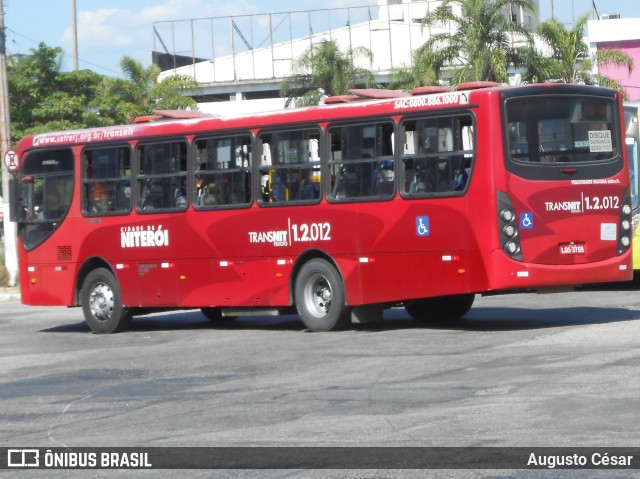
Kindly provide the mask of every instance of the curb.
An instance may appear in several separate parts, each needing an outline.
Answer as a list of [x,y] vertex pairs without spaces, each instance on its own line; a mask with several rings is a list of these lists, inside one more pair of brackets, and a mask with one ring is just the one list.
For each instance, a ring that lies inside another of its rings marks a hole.
[[0,292],[0,302],[5,302],[18,301],[18,303],[21,299],[21,295],[18,289],[14,293],[13,291],[7,292]]

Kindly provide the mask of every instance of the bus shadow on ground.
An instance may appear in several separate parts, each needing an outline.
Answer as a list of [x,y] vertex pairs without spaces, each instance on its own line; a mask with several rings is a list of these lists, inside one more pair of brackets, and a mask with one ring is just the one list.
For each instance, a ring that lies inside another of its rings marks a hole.
[[[507,307],[480,307],[472,309],[465,317],[452,320],[418,321],[413,319],[401,308],[395,308],[385,311],[383,321],[355,324],[346,331],[372,333],[407,329],[469,331],[479,332],[528,330],[603,324],[640,320],[640,310],[623,308],[578,307],[535,309]],[[211,321],[207,319],[198,311],[178,311],[169,313],[155,314],[133,317],[131,332],[214,330],[233,330],[296,331],[309,332],[297,315],[271,316],[244,316],[233,320]],[[83,322],[52,327],[41,331],[52,333],[88,333],[91,329]]]
[[209,320],[198,311],[182,311],[159,315],[139,316],[133,319],[131,331],[139,331],[196,329],[209,330],[241,330],[304,331],[305,327],[297,315],[268,316],[243,316],[235,319],[229,318],[213,321]]
[[[418,321],[408,319],[409,327],[423,329],[469,331],[513,331],[604,324],[640,320],[640,310],[623,308],[579,307],[566,307],[539,309],[504,307],[478,307],[473,309],[462,318],[452,320]],[[385,314],[385,319],[380,323],[369,323],[358,325],[360,329],[375,330],[392,329],[395,322],[392,318],[397,317],[401,322],[406,313],[401,310],[392,310]]]
[[[155,313],[146,315],[134,316],[131,325],[130,331],[135,332],[213,330],[259,330],[306,331],[304,326],[297,315],[269,316],[248,316],[239,318],[216,321],[210,321],[198,311],[181,310],[165,313]],[[85,322],[63,324],[42,330],[39,332],[58,333],[87,333],[92,332]]]

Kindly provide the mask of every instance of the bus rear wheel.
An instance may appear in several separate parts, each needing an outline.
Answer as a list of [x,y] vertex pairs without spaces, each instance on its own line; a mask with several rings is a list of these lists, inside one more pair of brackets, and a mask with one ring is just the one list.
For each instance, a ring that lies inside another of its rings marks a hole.
[[121,293],[119,285],[113,273],[103,267],[90,272],[84,280],[80,294],[81,303],[86,323],[94,333],[103,334],[117,333],[129,329],[132,317],[132,311],[122,305]]
[[448,320],[457,319],[465,315],[471,308],[474,302],[475,294],[461,294],[430,298],[419,299],[408,302],[405,306],[406,311],[416,320],[428,322],[435,322],[443,320]]
[[336,268],[325,260],[319,259],[312,259],[303,265],[296,278],[294,289],[294,298],[299,316],[308,329],[315,332],[323,332],[342,329],[346,328],[350,323],[350,312],[346,305],[346,297],[345,288],[341,277]]

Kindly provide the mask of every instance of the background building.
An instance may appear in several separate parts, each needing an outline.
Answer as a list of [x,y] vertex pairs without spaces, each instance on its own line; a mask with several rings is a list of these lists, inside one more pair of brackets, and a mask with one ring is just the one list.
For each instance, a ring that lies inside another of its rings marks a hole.
[[[154,58],[166,68],[161,77],[177,74],[192,76],[201,86],[195,96],[201,111],[218,114],[246,113],[284,108],[284,99],[278,97],[282,80],[291,75],[294,60],[312,45],[325,39],[337,41],[342,49],[364,46],[374,53],[373,63],[357,65],[372,71],[377,82],[383,84],[388,82],[392,69],[412,65],[411,52],[421,45],[434,33],[451,31],[449,24],[423,29],[420,23],[425,14],[441,6],[442,0],[379,0],[377,5],[358,7],[325,9],[159,22],[154,24],[155,44]],[[603,14],[600,19],[588,22],[587,36],[591,53],[601,48],[619,48],[634,58],[636,67],[630,76],[624,67],[602,66],[599,72],[616,80],[624,86],[630,99],[640,99],[640,18],[624,19],[615,14]],[[517,8],[505,10],[504,15],[534,30],[538,27],[540,19]],[[512,83],[520,82],[516,70],[510,72]]]
[[597,20],[588,21],[588,37],[590,53],[594,54],[598,49],[607,48],[616,48],[628,54],[634,61],[635,68],[630,75],[626,68],[610,65],[606,65],[599,68],[595,72],[609,77],[615,80],[624,87],[630,100],[640,100],[640,18],[621,18],[616,14],[604,14]]
[[[164,63],[173,66],[162,73],[161,78],[175,74],[192,76],[201,86],[196,95],[200,111],[218,114],[244,113],[284,108],[284,100],[278,97],[282,80],[291,75],[293,61],[312,45],[325,39],[337,41],[342,49],[364,46],[374,53],[373,63],[357,65],[372,71],[378,84],[388,82],[392,69],[412,65],[412,51],[423,44],[432,33],[450,31],[449,24],[423,29],[420,22],[427,12],[432,11],[441,5],[442,0],[378,0],[378,5],[227,17],[160,22],[153,24],[156,41],[154,56],[161,57]],[[534,29],[540,20],[519,9],[505,10],[505,15]]]

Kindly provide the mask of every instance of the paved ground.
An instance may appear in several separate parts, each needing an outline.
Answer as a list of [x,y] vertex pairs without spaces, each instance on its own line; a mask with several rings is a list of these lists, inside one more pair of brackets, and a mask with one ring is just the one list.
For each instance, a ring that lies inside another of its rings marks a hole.
[[[334,333],[307,333],[297,316],[241,318],[230,325],[213,324],[196,311],[135,317],[131,332],[107,336],[90,334],[79,309],[28,307],[11,300],[0,305],[0,441],[5,447],[292,446],[537,446],[636,446],[640,383],[637,370],[640,361],[640,296],[634,285],[622,288],[546,295],[528,294],[479,298],[471,312],[460,322],[426,327],[412,321],[402,309],[390,310],[382,323],[356,325],[353,330]],[[33,477],[208,477],[251,478],[433,477],[442,478],[634,477],[633,471],[553,471],[388,471],[311,471],[282,470],[276,471],[172,471],[123,472],[107,471],[22,471],[18,478]]]

